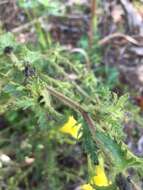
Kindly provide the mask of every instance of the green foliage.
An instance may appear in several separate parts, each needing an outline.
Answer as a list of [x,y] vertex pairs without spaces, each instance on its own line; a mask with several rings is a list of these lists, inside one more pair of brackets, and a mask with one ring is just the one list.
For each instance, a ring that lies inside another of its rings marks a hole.
[[88,127],[84,121],[82,123],[83,130],[82,131],[83,135],[82,136],[83,147],[86,154],[90,156],[90,158],[93,163],[93,164],[97,165],[98,163],[97,148],[96,142],[93,140],[92,135]]
[[4,48],[8,47],[12,47],[14,50],[16,46],[16,43],[14,37],[11,33],[8,33],[5,35],[0,36],[0,42],[1,40],[0,47],[0,55],[2,55],[4,51]]
[[137,157],[130,152],[125,144],[121,141],[114,139],[108,133],[107,135],[102,132],[98,131],[100,132],[96,132],[97,143],[99,140],[101,147],[101,148],[104,152],[105,150],[106,159],[108,156],[110,160],[112,163],[113,168],[114,166],[114,174],[116,174],[125,171],[127,168],[132,167],[142,167],[143,163],[143,161],[142,159]]
[[[16,43],[12,35],[8,33],[0,37],[0,73],[1,77],[0,86],[0,113],[6,115],[9,120],[10,124],[20,130],[20,127],[26,127],[25,133],[28,135],[28,144],[33,148],[28,148],[20,151],[21,157],[24,157],[27,152],[29,156],[34,153],[35,158],[36,158],[34,170],[38,173],[41,173],[36,176],[36,180],[43,180],[44,176],[47,181],[49,180],[49,189],[53,190],[58,188],[61,185],[60,180],[60,174],[56,160],[57,153],[53,151],[54,149],[59,151],[59,144],[62,144],[61,140],[58,140],[58,135],[60,135],[59,128],[60,121],[66,119],[65,112],[74,113],[78,117],[80,113],[83,116],[83,110],[92,120],[95,126],[91,130],[91,127],[83,117],[82,129],[83,136],[81,139],[85,151],[96,165],[98,162],[98,153],[102,152],[105,157],[109,158],[108,163],[110,167],[111,176],[114,183],[114,178],[118,173],[123,171],[130,167],[142,167],[143,163],[142,159],[137,157],[132,154],[124,143],[123,144],[124,139],[122,123],[124,119],[125,113],[129,112],[126,106],[128,99],[128,95],[126,95],[119,97],[114,93],[111,92],[107,86],[103,84],[101,80],[95,76],[93,70],[87,71],[86,66],[71,56],[70,52],[65,52],[63,48],[57,45],[51,47],[44,53],[29,50],[27,47]],[[8,183],[16,189],[17,185],[26,176],[22,176],[22,171],[20,168],[18,174],[21,178],[16,175],[10,178]],[[5,48],[8,46],[12,47],[12,51],[5,53]],[[38,148],[41,141],[44,145],[44,150]],[[41,159],[46,163],[43,167]],[[59,172],[54,178],[52,176]],[[67,172],[70,179],[70,172]],[[20,116],[20,112],[22,112],[23,116]],[[17,177],[19,182],[16,182]],[[31,172],[26,170],[25,170],[25,172]],[[25,174],[27,177],[28,173]]]
[[48,14],[59,15],[64,13],[62,13],[63,9],[62,11],[61,7],[64,8],[61,3],[57,1],[45,0],[35,0],[37,1],[33,0],[28,1],[24,0],[20,0],[22,1],[19,1],[19,5],[21,8],[28,9],[34,9],[35,12],[35,8],[36,9],[40,10],[41,8],[41,12],[44,8],[47,12],[48,10]]

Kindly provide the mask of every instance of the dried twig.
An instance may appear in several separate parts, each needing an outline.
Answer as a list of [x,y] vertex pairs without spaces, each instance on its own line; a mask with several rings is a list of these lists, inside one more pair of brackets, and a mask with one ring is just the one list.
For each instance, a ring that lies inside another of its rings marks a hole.
[[75,48],[71,49],[72,54],[73,53],[77,53],[75,52],[82,54],[84,56],[86,63],[87,69],[90,70],[90,60],[88,55],[84,49],[80,48]]
[[101,45],[104,45],[108,43],[112,40],[116,39],[117,38],[122,38],[135,45],[139,45],[138,46],[140,45],[139,42],[132,37],[131,36],[120,33],[115,33],[111,34],[107,36],[98,42],[100,46]]
[[17,27],[11,30],[12,33],[18,33],[22,31],[27,29],[32,26],[36,23],[38,22],[42,22],[43,19],[47,17],[48,16],[42,16],[40,17],[32,20],[32,21],[19,26],[20,27]]
[[120,0],[120,2],[124,10],[128,26],[129,30],[129,32],[133,33],[131,34],[137,33],[141,35],[143,35],[143,20],[141,16],[133,6],[131,2],[128,1],[130,0]]

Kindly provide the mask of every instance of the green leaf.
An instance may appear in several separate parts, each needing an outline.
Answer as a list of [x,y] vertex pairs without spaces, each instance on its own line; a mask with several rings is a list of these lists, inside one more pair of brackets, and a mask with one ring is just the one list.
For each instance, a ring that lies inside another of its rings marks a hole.
[[19,108],[23,108],[21,109],[26,110],[27,109],[35,106],[35,103],[33,99],[28,97],[27,99],[27,97],[23,97],[23,99],[19,100],[18,99],[16,106]]
[[42,90],[41,94],[43,97],[43,101],[44,101],[46,106],[49,107],[51,107],[51,100],[50,95],[47,89],[43,89],[45,90]]
[[17,45],[15,41],[14,36],[13,37],[12,33],[8,33],[10,32],[6,33],[0,36],[0,55],[2,55],[4,51],[5,47],[13,47],[11,48],[15,49]]
[[43,129],[47,128],[48,124],[47,116],[46,112],[45,112],[41,110],[41,111],[38,112],[37,110],[37,114],[35,115],[37,115],[39,127],[42,129],[43,127]]
[[36,62],[37,61],[41,59],[41,54],[40,53],[35,51],[31,51],[24,46],[22,49],[21,56],[21,57],[24,61],[26,63],[31,63],[31,64]]
[[24,0],[20,0],[22,1],[18,1],[18,5],[22,8],[28,9],[29,7],[29,9],[34,8],[36,8],[39,4],[40,3],[36,0],[28,0],[30,1]]
[[39,2],[40,3],[46,7],[49,6],[49,0],[38,0]]
[[97,146],[95,142],[92,137],[91,133],[88,127],[84,121],[82,121],[82,134],[83,132],[82,137],[83,147],[85,152],[89,155],[91,160],[92,160],[93,164],[98,164],[97,148]]
[[128,168],[131,167],[143,167],[143,159],[140,158],[136,156],[132,153],[130,151],[127,146],[122,142],[118,142],[114,139],[113,139],[107,134],[105,134],[102,132],[97,131],[95,136],[97,140],[97,143],[99,140],[101,148],[106,155],[110,155],[109,156],[111,159],[116,173],[122,172]]

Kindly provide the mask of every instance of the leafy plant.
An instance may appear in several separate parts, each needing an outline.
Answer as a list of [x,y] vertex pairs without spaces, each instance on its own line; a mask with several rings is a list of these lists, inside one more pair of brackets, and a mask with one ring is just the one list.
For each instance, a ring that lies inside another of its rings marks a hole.
[[[19,178],[16,174],[10,178],[8,184],[14,188],[15,188],[20,184],[22,179],[25,179],[25,185],[26,183],[26,176],[30,175],[31,170],[39,171],[40,171],[41,176],[37,176],[36,180],[41,180],[45,179],[49,185],[50,189],[60,188],[60,173],[56,161],[57,154],[53,149],[64,143],[59,138],[60,133],[59,126],[65,123],[65,121],[69,115],[74,114],[81,124],[81,129],[82,133],[81,142],[83,142],[85,152],[89,155],[93,165],[98,164],[98,157],[99,153],[103,153],[103,157],[109,158],[107,164],[109,165],[110,175],[113,184],[115,184],[115,178],[120,172],[124,172],[129,167],[143,167],[143,160],[133,155],[124,143],[124,139],[122,123],[126,112],[130,112],[126,108],[126,103],[128,100],[128,96],[126,95],[119,97],[114,93],[97,78],[95,76],[92,70],[88,71],[85,65],[80,63],[74,59],[74,63],[69,51],[65,52],[63,48],[58,45],[50,47],[47,52],[43,53],[32,51],[26,47],[15,42],[14,37],[8,33],[0,36],[0,73],[1,77],[0,90],[0,113],[8,116],[9,121],[11,125],[15,125],[17,129],[21,126],[26,127],[26,131],[24,131],[28,136],[28,141],[31,141],[31,148],[24,151],[26,151],[22,157],[23,158],[27,152],[30,157],[34,153],[35,163],[30,170],[25,170],[25,174],[22,174],[21,166],[19,167]],[[43,144],[44,148],[38,149],[40,140]],[[41,159],[43,159],[45,164],[42,167]],[[54,178],[53,174],[59,172]],[[20,112],[22,112],[23,116],[19,116]]]

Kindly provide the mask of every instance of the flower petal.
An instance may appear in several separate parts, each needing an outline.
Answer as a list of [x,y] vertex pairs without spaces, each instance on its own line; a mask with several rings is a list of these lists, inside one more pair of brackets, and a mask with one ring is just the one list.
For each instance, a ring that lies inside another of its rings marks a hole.
[[77,124],[77,122],[74,118],[73,116],[70,116],[67,122],[67,123],[64,124],[63,127],[60,128],[60,130],[63,134],[64,133],[71,135],[73,138],[78,139],[81,137],[81,133],[80,135],[79,132],[81,128],[81,124]]

